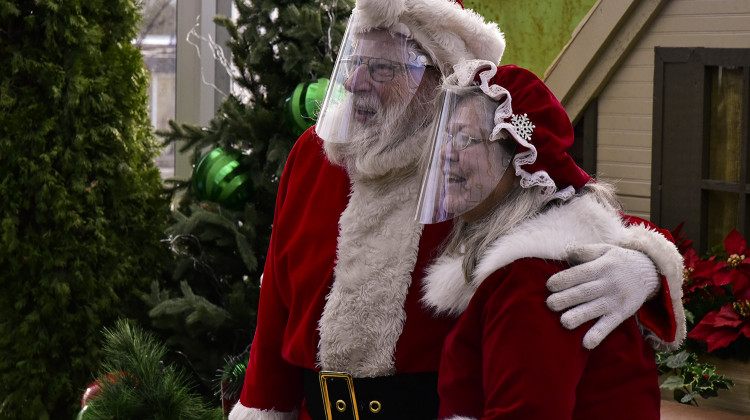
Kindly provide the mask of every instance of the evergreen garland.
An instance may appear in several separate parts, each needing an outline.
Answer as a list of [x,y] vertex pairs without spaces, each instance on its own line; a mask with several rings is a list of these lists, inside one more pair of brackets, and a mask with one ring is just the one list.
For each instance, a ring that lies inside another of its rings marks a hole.
[[353,0],[302,0],[248,1],[234,0],[240,16],[234,22],[226,17],[217,17],[214,22],[227,29],[230,37],[228,44],[237,73],[234,82],[242,91],[226,98],[207,128],[171,122],[171,130],[160,133],[168,142],[185,141],[183,152],[191,152],[195,164],[209,150],[220,147],[226,151],[241,151],[240,164],[250,175],[252,190],[246,204],[240,208],[228,208],[217,203],[199,201],[190,188],[190,182],[175,181],[175,187],[181,191],[182,198],[173,214],[174,222],[168,230],[172,248],[178,257],[172,283],[155,285],[148,299],[154,325],[170,337],[166,344],[185,355],[190,367],[202,380],[206,397],[218,390],[217,373],[225,364],[226,358],[246,351],[253,337],[260,281],[269,241],[277,187],[288,154],[297,136],[284,114],[285,102],[298,84],[329,77],[346,24],[353,5]]
[[163,194],[159,172],[152,162],[159,150],[147,113],[147,75],[139,50],[132,45],[140,15],[135,1],[116,0],[16,1],[0,0],[0,205],[0,409],[0,419],[72,419],[79,408],[80,395],[98,364],[100,331],[118,316],[138,316],[146,312],[140,296],[152,281],[161,277],[169,252],[161,241],[168,217],[168,203]]

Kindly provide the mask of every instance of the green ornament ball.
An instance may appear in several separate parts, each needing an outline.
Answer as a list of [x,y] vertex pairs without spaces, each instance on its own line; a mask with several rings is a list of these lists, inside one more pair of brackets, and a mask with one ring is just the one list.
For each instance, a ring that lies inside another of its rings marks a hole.
[[299,136],[306,130],[315,124],[317,116],[326,94],[330,79],[322,78],[314,82],[302,83],[298,84],[290,97],[285,100],[284,113],[287,126],[293,133]]
[[216,148],[204,155],[194,167],[192,178],[193,191],[199,200],[213,202],[229,208],[240,208],[247,202],[252,191],[252,183],[249,170],[240,164],[241,153],[237,151],[228,151],[221,148]]

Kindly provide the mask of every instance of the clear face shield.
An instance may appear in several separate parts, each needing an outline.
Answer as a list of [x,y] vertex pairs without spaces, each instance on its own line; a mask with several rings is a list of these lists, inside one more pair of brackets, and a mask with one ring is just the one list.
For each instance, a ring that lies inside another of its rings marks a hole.
[[494,122],[494,113],[499,104],[477,89],[448,90],[444,93],[440,115],[434,130],[429,163],[424,174],[419,196],[416,220],[424,224],[438,223],[456,217],[473,209],[488,198],[495,189],[503,175],[509,166],[516,149],[516,144],[503,130],[493,136]]
[[377,130],[402,114],[415,95],[427,66],[431,64],[430,59],[409,36],[409,30],[405,25],[398,23],[390,28],[362,30],[359,23],[359,19],[355,12],[350,19],[317,122],[316,131],[319,137],[326,141],[343,143],[349,141],[352,133],[369,129]]

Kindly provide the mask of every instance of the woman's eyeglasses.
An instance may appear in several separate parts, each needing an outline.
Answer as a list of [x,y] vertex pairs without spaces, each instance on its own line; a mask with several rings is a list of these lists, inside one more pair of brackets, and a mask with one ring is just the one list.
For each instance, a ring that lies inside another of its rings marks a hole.
[[460,132],[454,135],[450,134],[446,134],[446,141],[450,141],[452,146],[456,150],[463,150],[469,147],[469,146],[483,143],[485,140],[479,138],[475,138],[468,135],[462,132]]

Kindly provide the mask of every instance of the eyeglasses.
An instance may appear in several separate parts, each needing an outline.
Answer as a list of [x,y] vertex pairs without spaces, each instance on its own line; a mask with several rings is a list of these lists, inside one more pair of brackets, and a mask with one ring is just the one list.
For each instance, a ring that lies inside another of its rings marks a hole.
[[453,148],[457,150],[463,150],[469,147],[469,146],[483,143],[485,140],[477,138],[472,137],[462,132],[460,132],[454,135],[450,134],[446,134],[446,141],[450,141]]
[[363,65],[367,65],[370,77],[377,82],[385,82],[393,80],[396,73],[401,73],[411,69],[424,68],[428,66],[416,66],[398,62],[382,58],[367,57],[361,56],[349,56],[351,57],[341,59],[341,63],[346,73],[346,78],[350,77],[359,66]]

